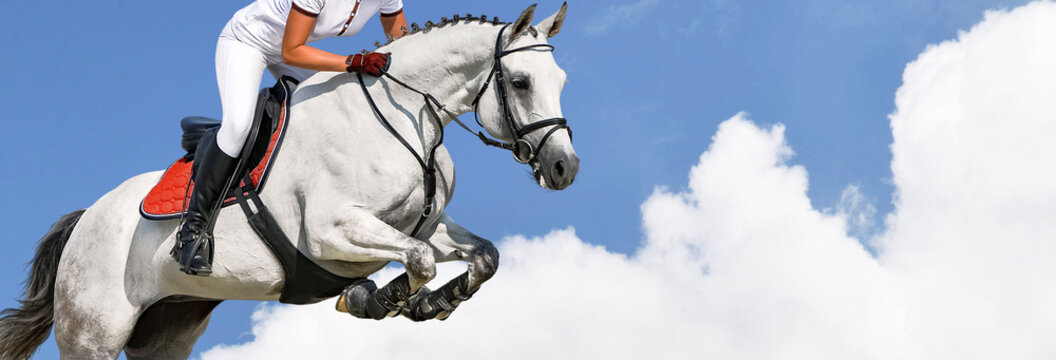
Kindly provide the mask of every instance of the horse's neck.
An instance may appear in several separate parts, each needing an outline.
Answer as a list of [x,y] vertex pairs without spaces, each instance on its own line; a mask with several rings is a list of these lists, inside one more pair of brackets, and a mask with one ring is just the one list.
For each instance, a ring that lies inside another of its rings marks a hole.
[[[458,115],[469,112],[476,93],[485,80],[493,63],[494,45],[500,27],[489,24],[462,24],[450,24],[411,34],[377,50],[393,53],[390,75],[421,91],[429,93],[444,105],[446,110]],[[294,95],[292,118],[308,117],[308,122],[292,122],[288,131],[289,146],[300,148],[299,152],[306,154],[330,154],[323,157],[357,157],[359,147],[370,147],[372,141],[390,141],[391,137],[383,128],[365,119],[378,117],[367,107],[349,107],[344,105],[366,96],[353,76],[347,74],[323,72],[312,77],[300,85]],[[385,117],[395,129],[421,156],[434,144],[441,133],[436,127],[431,112],[427,111],[422,96],[384,78],[376,80],[365,78],[369,93]],[[303,163],[318,161],[315,155],[307,156],[296,161]],[[444,127],[451,121],[445,112],[438,112]],[[348,141],[349,133],[360,138],[354,142]],[[364,121],[349,121],[361,117]]]
[[[381,52],[391,52],[393,56],[393,65],[390,70],[391,75],[420,90],[431,94],[446,106],[449,111],[459,115],[472,111],[472,101],[491,68],[495,42],[499,27],[491,24],[464,23],[451,24],[412,34],[378,49]],[[444,116],[442,123],[446,126],[450,119]]]

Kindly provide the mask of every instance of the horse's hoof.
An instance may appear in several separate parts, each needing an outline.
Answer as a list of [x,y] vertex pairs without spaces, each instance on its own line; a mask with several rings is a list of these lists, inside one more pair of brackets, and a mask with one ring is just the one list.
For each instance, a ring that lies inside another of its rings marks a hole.
[[346,298],[344,294],[342,293],[338,298],[338,299],[335,305],[335,310],[342,313],[348,313],[347,307],[345,301],[346,303]]
[[366,279],[356,282],[349,286],[342,293],[339,302],[343,302],[343,304],[338,304],[338,311],[346,312],[355,317],[366,319],[374,319],[367,314],[366,305],[370,295],[377,290],[377,285],[371,280]]

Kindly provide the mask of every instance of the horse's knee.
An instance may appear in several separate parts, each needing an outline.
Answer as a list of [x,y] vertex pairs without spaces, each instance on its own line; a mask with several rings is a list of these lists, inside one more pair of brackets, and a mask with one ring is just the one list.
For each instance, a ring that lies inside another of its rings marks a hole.
[[474,280],[482,282],[488,280],[495,274],[498,269],[499,261],[499,252],[490,241],[485,240],[482,244],[476,248],[470,261],[471,270],[474,274]]
[[406,254],[406,259],[404,263],[406,270],[412,281],[412,286],[419,286],[429,282],[436,276],[436,262],[434,257],[433,250],[429,245],[422,243],[415,245],[408,250]]

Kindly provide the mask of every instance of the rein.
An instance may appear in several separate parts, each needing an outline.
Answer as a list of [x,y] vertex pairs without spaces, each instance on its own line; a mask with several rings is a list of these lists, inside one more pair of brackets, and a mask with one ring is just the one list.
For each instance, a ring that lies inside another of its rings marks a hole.
[[[414,238],[433,211],[436,191],[435,162],[435,152],[443,142],[445,130],[437,111],[442,111],[464,129],[479,138],[483,144],[511,151],[516,161],[525,164],[535,160],[536,149],[541,150],[551,135],[558,130],[566,128],[571,138],[571,130],[565,118],[556,118],[546,119],[531,123],[523,127],[518,126],[514,120],[509,102],[505,76],[500,59],[515,52],[542,48],[554,52],[554,46],[547,44],[536,44],[504,51],[502,49],[502,36],[508,24],[498,31],[493,69],[472,102],[476,122],[483,127],[479,117],[479,103],[493,78],[501,104],[500,109],[502,117],[514,139],[514,143],[507,143],[500,140],[490,138],[481,131],[473,131],[431,94],[418,90],[386,72],[382,76],[409,90],[421,95],[438,129],[438,141],[431,147],[427,160],[417,153],[405,138],[400,135],[380,111],[364,82],[362,74],[356,73],[357,79],[370,106],[385,128],[413,155],[423,171],[423,179],[425,195],[425,203],[423,211],[410,235]],[[530,133],[549,126],[553,126],[543,137],[537,146],[533,147],[524,137]]]
[[[438,115],[433,107],[434,103],[439,104],[431,94],[421,92],[405,84],[386,73],[385,76],[405,87],[422,95],[437,126],[439,135],[438,140],[431,148],[427,162],[421,157],[405,139],[399,134],[385,117],[377,106],[364,83],[362,74],[358,73],[356,75],[360,85],[372,109],[385,127],[415,158],[423,170],[423,180],[425,195],[424,209],[410,236],[415,237],[427,218],[432,214],[436,191],[435,168],[435,153],[438,147],[443,143],[444,129]],[[443,110],[443,106],[441,103],[437,108]]]

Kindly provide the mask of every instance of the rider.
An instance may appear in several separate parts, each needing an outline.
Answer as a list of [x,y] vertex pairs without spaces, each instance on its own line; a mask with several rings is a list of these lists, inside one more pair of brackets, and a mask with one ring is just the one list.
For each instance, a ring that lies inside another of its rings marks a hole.
[[300,81],[319,71],[342,71],[363,73],[378,76],[389,67],[389,54],[380,53],[356,54],[345,56],[334,54],[305,44],[333,36],[352,36],[358,33],[374,14],[379,13],[384,32],[394,38],[401,37],[408,26],[402,10],[402,0],[257,0],[236,13],[221,32],[216,49],[216,71],[223,112],[221,125],[214,138],[199,146],[203,150],[196,153],[197,171],[185,218],[172,253],[184,273],[206,276],[211,275],[212,247],[211,223],[233,171],[252,124],[262,73],[266,68],[277,79],[286,74]]

